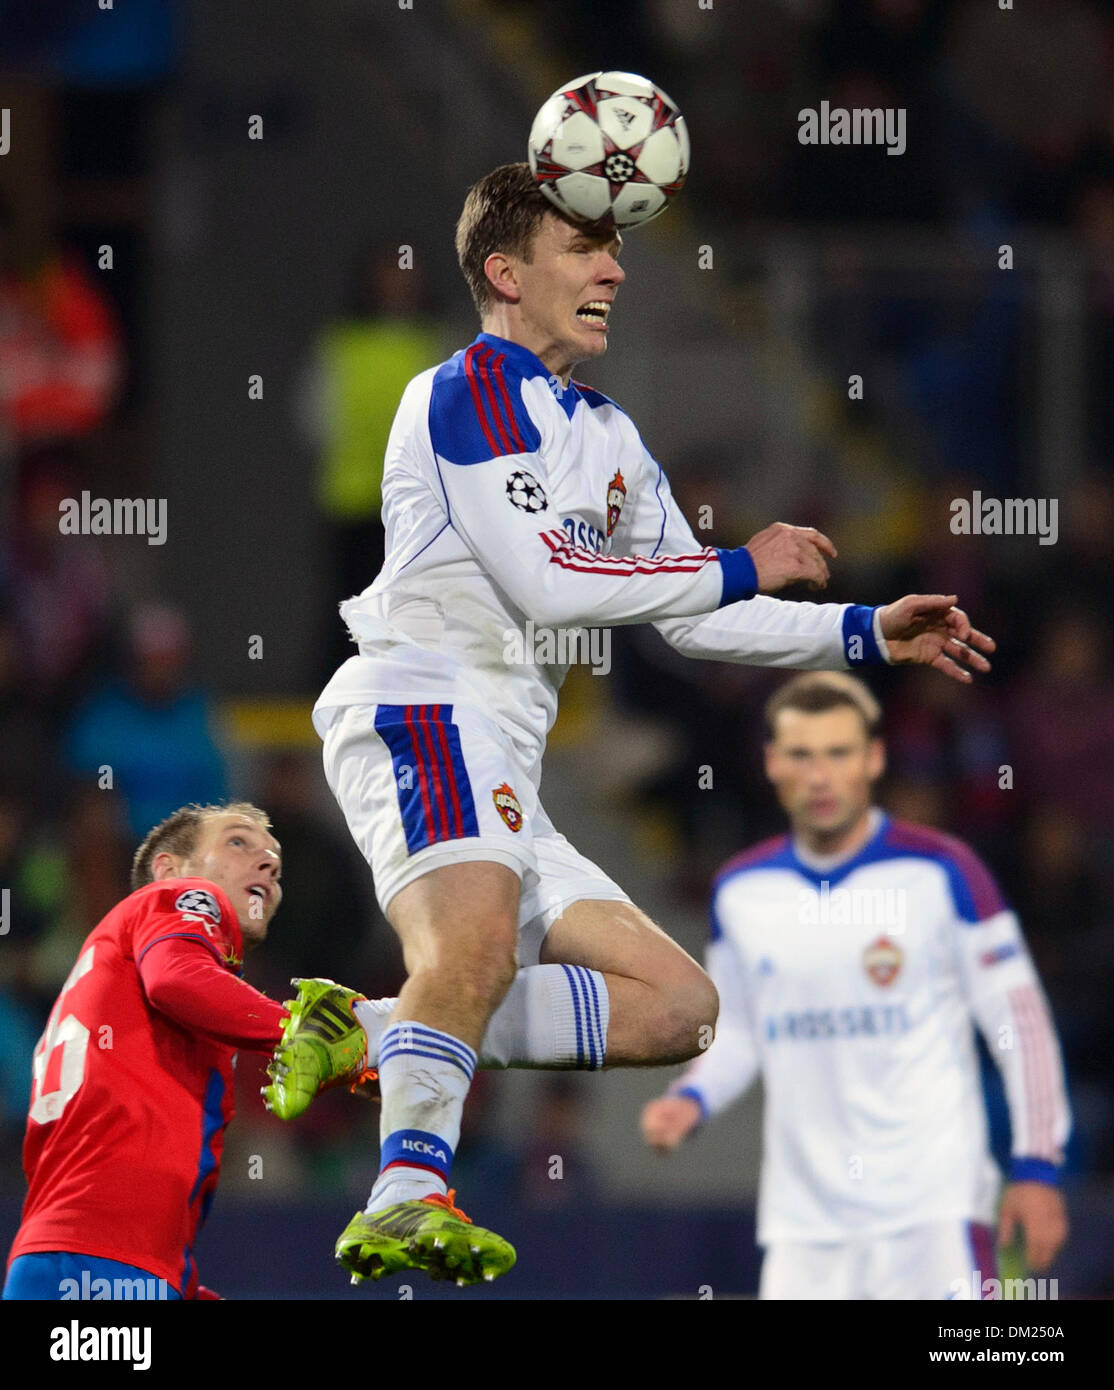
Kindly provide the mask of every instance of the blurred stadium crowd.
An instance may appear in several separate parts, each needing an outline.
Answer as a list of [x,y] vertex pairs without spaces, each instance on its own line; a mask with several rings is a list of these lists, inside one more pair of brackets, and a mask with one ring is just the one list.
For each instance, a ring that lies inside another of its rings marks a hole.
[[[1106,6],[1069,0],[1011,15],[946,0],[843,0],[715,6],[715,17],[673,0],[568,0],[534,7],[559,76],[611,66],[651,73],[683,106],[699,154],[687,198],[741,244],[754,223],[911,225],[993,249],[1043,227],[1068,237],[1085,279],[1084,453],[1061,496],[1058,542],[951,535],[948,500],[972,494],[1048,496],[1018,424],[1032,386],[1018,342],[1030,280],[962,268],[954,299],[931,302],[875,290],[862,264],[836,265],[816,340],[839,345],[832,361],[834,435],[883,424],[866,405],[852,421],[842,382],[848,343],[889,382],[904,411],[895,524],[876,557],[854,544],[835,598],[852,598],[856,574],[881,592],[953,592],[1001,646],[993,677],[968,690],[934,677],[887,672],[872,683],[885,704],[890,764],[883,800],[891,812],[956,831],[980,849],[1019,911],[1061,1028],[1077,1124],[1071,1168],[1086,1178],[1114,1173],[1114,677],[1111,666],[1114,403],[1114,19]],[[0,884],[10,891],[0,945],[0,1191],[16,1195],[32,1046],[83,936],[127,890],[130,851],[150,826],[182,803],[248,795],[269,811],[284,849],[286,904],[249,978],[278,997],[291,974],[332,974],[371,992],[394,992],[401,968],[360,859],[326,805],[313,744],[280,739],[250,757],[236,744],[223,704],[242,690],[194,680],[191,659],[214,617],[175,605],[160,589],[157,548],[58,532],[58,502],[82,495],[148,497],[153,377],[146,247],[160,112],[189,42],[191,7],[154,3],[125,51],[98,43],[77,4],[18,8],[0,0],[0,102],[23,112],[34,148],[0,170]],[[371,579],[381,547],[376,474],[395,402],[407,379],[452,348],[436,306],[463,299],[463,285],[399,272],[391,247],[324,247],[354,266],[350,301],[322,307],[288,427],[318,458],[316,533],[327,557],[319,598],[322,655],[301,674],[307,698],[344,651],[334,603]],[[615,718],[651,732],[652,756],[622,783],[615,808],[647,854],[668,853],[679,905],[702,902],[710,873],[731,852],[782,827],[760,775],[761,708],[775,675],[677,658],[647,629],[617,631],[609,698]],[[487,1081],[478,1086],[458,1173],[538,1207],[594,1200],[593,1153],[577,1117],[576,1091],[555,1080],[529,1140],[541,1152],[579,1153],[576,1182],[546,1183],[484,1123]],[[817,162],[795,140],[796,112],[821,92],[836,105],[910,107],[909,149],[880,182],[875,149]],[[697,438],[672,473],[683,509],[714,504],[717,545],[738,544],[767,520],[745,506],[747,462]],[[373,1144],[376,1120],[337,1101],[284,1137],[291,1181],[344,1188],[349,1157]],[[830,491],[823,446],[797,492],[794,516],[840,537],[856,524],[855,497]],[[512,4],[443,5],[447,34],[475,22],[511,23]],[[259,1071],[242,1065],[241,1126],[269,1123],[250,1106]],[[97,267],[102,244],[117,247],[120,273]],[[715,767],[714,791],[699,790],[697,768]]]

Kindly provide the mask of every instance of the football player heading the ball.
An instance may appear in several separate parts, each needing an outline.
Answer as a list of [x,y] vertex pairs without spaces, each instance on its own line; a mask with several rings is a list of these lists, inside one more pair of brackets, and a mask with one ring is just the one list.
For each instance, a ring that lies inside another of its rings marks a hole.
[[372,871],[379,903],[400,939],[409,975],[397,1002],[365,1001],[307,984],[275,1063],[269,1103],[280,1115],[293,1115],[344,1069],[332,1050],[359,1038],[342,1016],[350,1006],[367,1031],[367,1065],[378,1067],[382,1096],[380,1172],[368,1200],[337,1242],[337,1257],[356,1279],[413,1267],[466,1284],[503,1273],[515,1260],[509,1243],[470,1222],[453,1204],[449,1175],[474,1067],[592,1068],[672,1063],[693,1058],[718,1013],[717,993],[704,971],[551,824],[539,799],[542,755],[565,671],[532,659],[505,660],[528,624],[555,629],[649,622],[687,655],[790,668],[837,668],[887,662],[926,664],[961,682],[986,669],[993,641],[974,630],[952,595],[912,595],[883,607],[777,601],[768,595],[797,580],[823,587],[836,548],[814,528],[774,524],[736,550],[697,542],[632,421],[611,399],[571,379],[573,367],[606,351],[610,315],[623,278],[620,237],[611,226],[579,223],[557,212],[524,162],[496,168],[469,190],[457,227],[456,247],[483,329],[466,349],[414,378],[402,396],[386,452],[383,489],[388,558],[375,582],[340,608],[359,651],[340,667],[314,706],[327,780]]

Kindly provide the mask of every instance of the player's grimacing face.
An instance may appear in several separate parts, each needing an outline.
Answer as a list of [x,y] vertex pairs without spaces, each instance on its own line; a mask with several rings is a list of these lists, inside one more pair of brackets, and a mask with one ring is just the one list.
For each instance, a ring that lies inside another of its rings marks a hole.
[[884,769],[884,750],[880,739],[869,737],[860,713],[848,705],[815,714],[786,708],[777,715],[774,738],[766,745],[766,772],[795,831],[818,834],[838,833],[853,826],[870,805],[873,785]]
[[209,817],[201,826],[195,848],[182,870],[182,875],[209,879],[225,891],[238,916],[245,945],[261,943],[266,937],[268,926],[281,901],[281,847],[268,830],[245,816],[234,815]]
[[617,232],[605,237],[588,233],[551,214],[546,214],[533,241],[531,262],[514,261],[521,296],[519,303],[524,328],[531,340],[526,345],[559,375],[577,362],[606,352],[609,312],[625,273],[617,261],[623,243]]

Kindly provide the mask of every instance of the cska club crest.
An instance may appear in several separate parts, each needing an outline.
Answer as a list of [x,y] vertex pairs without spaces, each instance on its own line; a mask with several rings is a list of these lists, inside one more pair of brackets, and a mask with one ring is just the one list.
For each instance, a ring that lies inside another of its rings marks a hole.
[[522,828],[523,816],[521,805],[508,783],[504,783],[492,791],[492,795],[496,809],[505,823],[512,832],[517,832]]
[[863,963],[865,971],[875,984],[881,987],[887,987],[893,983],[900,971],[903,963],[903,953],[887,936],[881,936],[864,950]]
[[606,501],[607,507],[606,536],[610,537],[619,521],[621,512],[626,496],[626,488],[621,473],[617,470],[609,484]]

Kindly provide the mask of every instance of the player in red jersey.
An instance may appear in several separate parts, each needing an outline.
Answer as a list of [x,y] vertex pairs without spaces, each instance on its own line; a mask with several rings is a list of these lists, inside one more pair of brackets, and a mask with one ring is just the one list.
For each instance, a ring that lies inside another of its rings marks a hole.
[[88,935],[52,1011],[34,1055],[31,1102],[23,1155],[29,1190],[9,1260],[4,1299],[92,1297],[216,1297],[199,1287],[192,1249],[217,1187],[224,1129],[233,1115],[233,1060],[237,1049],[270,1052],[280,1039],[285,1010],[238,978],[243,951],[261,943],[282,897],[280,848],[264,812],[245,803],[180,809],[148,834],[132,863],[133,891]]

